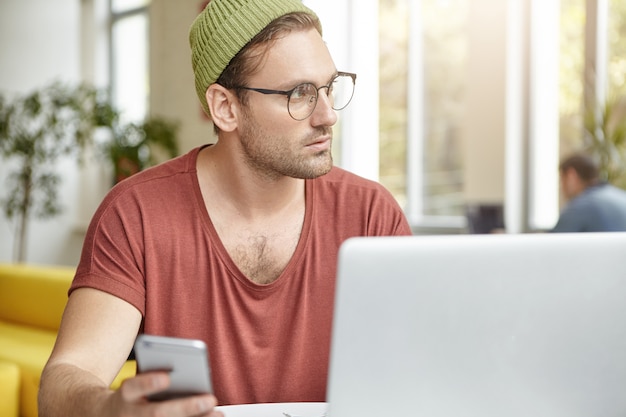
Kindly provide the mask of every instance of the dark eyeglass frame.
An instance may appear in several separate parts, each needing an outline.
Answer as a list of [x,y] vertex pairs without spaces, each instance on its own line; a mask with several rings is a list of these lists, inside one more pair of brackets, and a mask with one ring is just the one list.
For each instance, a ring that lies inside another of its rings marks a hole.
[[[260,88],[256,88],[244,86],[236,86],[231,88],[235,89],[239,89],[252,91],[267,95],[271,95],[274,94],[287,96],[288,101],[287,104],[287,109],[289,114],[294,120],[301,121],[307,119],[314,111],[317,105],[320,90],[326,88],[329,92],[331,86],[338,77],[351,77],[353,85],[352,95],[345,105],[339,108],[335,108],[334,103],[332,107],[336,111],[344,109],[351,102],[354,92],[355,84],[357,75],[355,73],[343,72],[337,72],[332,78],[328,84],[317,87],[313,83],[309,82],[300,83],[290,90],[277,90]],[[301,87],[303,85],[312,85],[316,91],[315,104],[311,109],[310,113],[302,118],[296,118],[291,112],[289,104],[291,99],[291,96],[295,90]]]

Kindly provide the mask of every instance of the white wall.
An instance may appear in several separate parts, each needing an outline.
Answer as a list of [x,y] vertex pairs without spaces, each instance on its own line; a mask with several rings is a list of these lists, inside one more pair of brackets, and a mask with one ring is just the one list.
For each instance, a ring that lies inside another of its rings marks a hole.
[[505,125],[506,93],[505,83],[506,67],[506,30],[507,2],[500,0],[476,0],[471,3],[469,22],[469,45],[466,99],[468,104],[463,125],[463,132],[465,139],[464,160],[465,178],[465,201],[472,203],[500,203],[504,201],[505,188],[504,183],[504,162],[506,135]]
[[203,0],[176,2],[169,0],[152,0],[150,8],[150,68],[151,85],[150,92],[150,108],[152,114],[170,117],[181,122],[179,133],[180,146],[181,152],[185,152],[199,145],[215,141],[212,125],[203,113],[195,91],[193,74],[191,64],[188,34],[190,25],[200,10]]
[[356,87],[353,99],[347,108],[339,112],[339,120],[337,126],[341,128],[340,139],[340,156],[335,155],[335,163],[343,168],[362,176],[377,181],[379,177],[379,125],[378,116],[379,88],[378,53],[372,51],[378,51],[378,0],[338,0],[331,2],[316,0],[303,1],[318,14],[323,26],[323,37],[329,48],[338,70],[357,73]]
[[505,203],[507,231],[515,233],[527,230],[547,229],[553,226],[558,216],[558,120],[558,66],[559,0],[472,0],[469,23],[469,57],[467,91],[467,106],[464,129],[466,147],[464,151],[465,175],[465,201],[472,203]]
[[[79,0],[1,0],[0,5],[0,90],[4,93],[23,93],[42,86],[56,79],[62,81],[73,82],[79,79],[79,18],[80,4]],[[64,202],[65,210],[61,216],[45,221],[31,220],[27,252],[27,261],[42,264],[63,264],[72,265],[76,263],[83,237],[75,233],[76,203],[78,196],[78,168],[72,160],[64,160],[59,165],[59,172],[62,176],[62,184],[59,197]],[[13,225],[1,214],[0,219],[0,263],[13,260]],[[8,168],[3,160],[0,164],[0,198],[4,197]]]

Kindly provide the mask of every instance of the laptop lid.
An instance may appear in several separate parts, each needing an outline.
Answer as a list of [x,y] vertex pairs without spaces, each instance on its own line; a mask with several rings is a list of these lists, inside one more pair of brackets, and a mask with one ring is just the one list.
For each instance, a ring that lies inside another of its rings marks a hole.
[[621,416],[626,415],[626,233],[589,233],[585,234],[473,235],[352,238],[340,248],[329,376],[329,417],[420,416],[438,417]]

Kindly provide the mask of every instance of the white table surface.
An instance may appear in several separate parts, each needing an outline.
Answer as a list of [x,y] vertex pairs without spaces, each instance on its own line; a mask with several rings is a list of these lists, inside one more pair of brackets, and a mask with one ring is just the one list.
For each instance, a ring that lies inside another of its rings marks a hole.
[[323,402],[295,402],[293,403],[267,403],[219,406],[216,408],[224,413],[225,417],[286,417],[285,413],[292,417],[325,417],[327,409],[327,403]]

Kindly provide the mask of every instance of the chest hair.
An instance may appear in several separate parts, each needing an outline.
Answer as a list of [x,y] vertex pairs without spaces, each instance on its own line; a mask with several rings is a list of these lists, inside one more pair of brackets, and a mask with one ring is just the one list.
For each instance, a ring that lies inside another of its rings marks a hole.
[[239,227],[216,227],[223,243],[230,257],[244,275],[253,282],[260,284],[267,284],[273,282],[281,275],[293,256],[298,245],[304,220],[304,213],[298,213],[280,223],[276,223],[259,228]]

